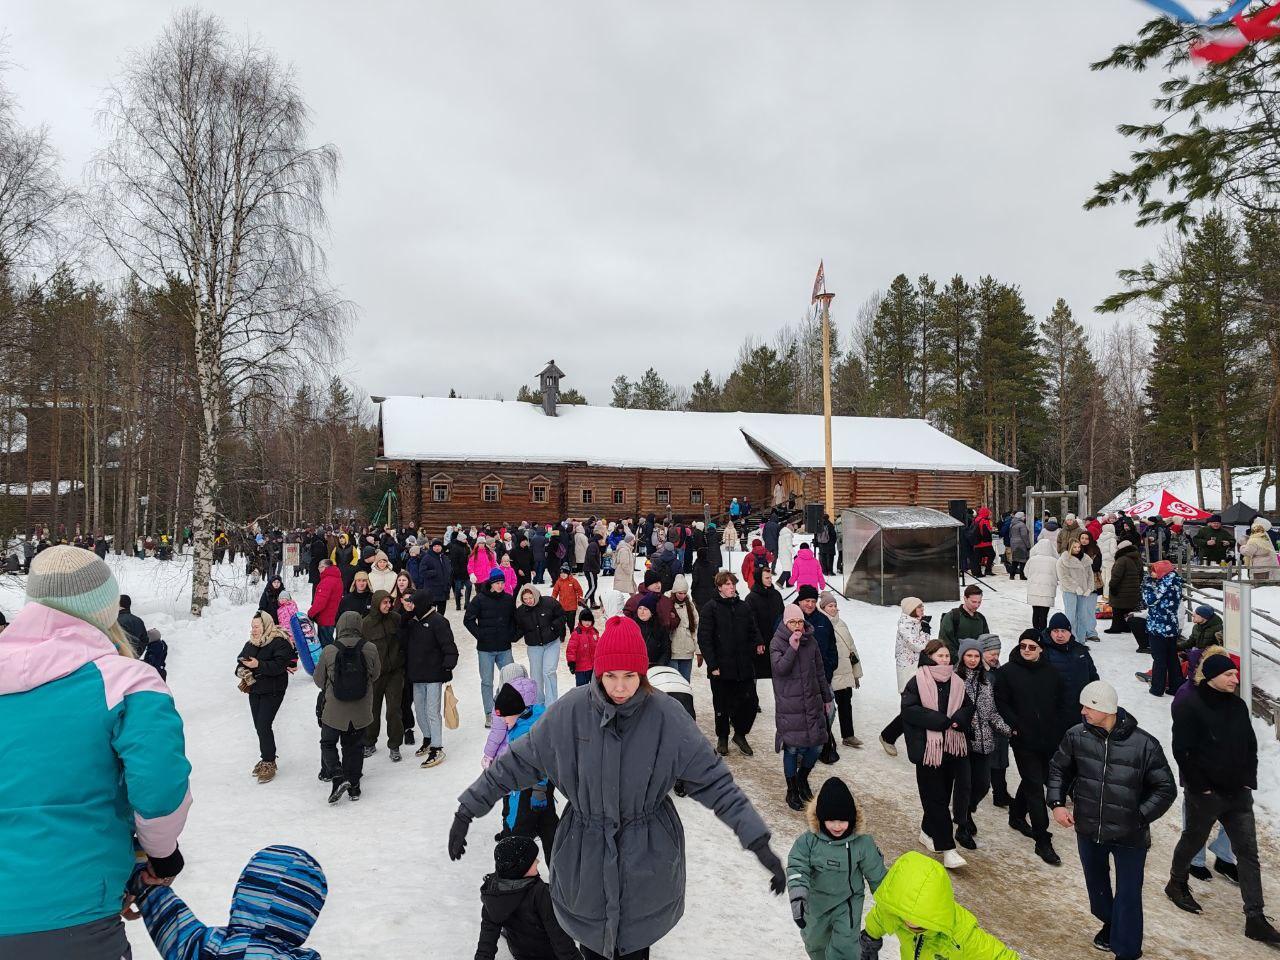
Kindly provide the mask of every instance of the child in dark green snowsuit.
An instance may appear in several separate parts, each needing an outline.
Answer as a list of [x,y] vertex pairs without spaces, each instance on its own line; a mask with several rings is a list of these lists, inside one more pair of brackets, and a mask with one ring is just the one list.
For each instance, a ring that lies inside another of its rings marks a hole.
[[794,921],[801,928],[804,945],[811,960],[858,960],[865,885],[874,892],[887,872],[883,858],[873,839],[862,832],[862,822],[850,791],[841,779],[834,777],[827,780],[807,809],[810,829],[794,841],[786,871]]

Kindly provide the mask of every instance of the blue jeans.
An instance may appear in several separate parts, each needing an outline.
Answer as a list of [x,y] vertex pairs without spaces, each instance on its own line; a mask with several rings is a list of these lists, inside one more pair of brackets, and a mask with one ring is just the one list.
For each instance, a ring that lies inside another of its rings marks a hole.
[[557,698],[557,673],[560,660],[561,642],[556,641],[541,646],[531,645],[527,647],[529,663],[529,675],[538,689],[538,704],[551,705]]
[[[1208,850],[1212,851],[1217,859],[1234,865],[1236,861],[1230,841],[1223,826],[1219,823],[1216,835],[1208,845]],[[1192,858],[1192,865],[1200,867],[1206,867],[1206,847],[1201,847]],[[1184,795],[1182,799],[1182,816],[1184,824],[1186,823],[1186,803]]]
[[544,576],[546,568],[546,564],[545,557],[544,557],[536,561],[535,571],[534,575],[533,582],[537,584],[542,584],[544,581]]
[[443,747],[442,698],[444,684],[439,682],[430,683],[420,682],[413,684],[413,700],[417,718],[425,741],[436,747]]
[[491,717],[494,709],[493,695],[493,675],[495,670],[514,662],[512,652],[508,649],[495,652],[477,651],[482,701],[485,718]]
[[783,753],[784,776],[788,778],[795,776],[800,769],[807,770],[816,765],[822,749],[822,745],[810,747],[799,748],[791,747],[785,747]]
[[[1129,958],[1141,955],[1143,932],[1142,890],[1147,849],[1105,843],[1099,844],[1078,833],[1078,848],[1090,902],[1090,911],[1098,921],[1110,924],[1110,949],[1118,957]],[[1111,873],[1111,859],[1115,860],[1115,883],[1113,892]]]
[[689,659],[674,659],[670,661],[670,665],[676,668],[686,681],[691,681],[691,674],[693,661],[690,657]]
[[575,672],[575,686],[581,686],[589,684],[593,677],[593,670],[580,670]]
[[1096,595],[1091,593],[1083,595],[1063,591],[1063,598],[1064,610],[1072,625],[1072,631],[1076,639],[1082,642],[1089,636],[1096,635],[1096,608],[1097,604]]

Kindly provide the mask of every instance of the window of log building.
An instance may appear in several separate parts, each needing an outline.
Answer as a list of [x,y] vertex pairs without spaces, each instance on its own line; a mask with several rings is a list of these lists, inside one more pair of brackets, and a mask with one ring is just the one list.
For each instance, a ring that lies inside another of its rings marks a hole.
[[449,500],[450,488],[448,483],[434,483],[432,486],[432,498],[433,502],[446,502]]
[[500,497],[499,490],[499,484],[495,483],[484,483],[482,491],[482,498],[484,502],[489,503],[498,502]]
[[656,498],[656,504],[664,506],[670,504],[670,490],[667,488],[659,488],[655,490]]
[[548,488],[544,485],[534,485],[531,489],[531,502],[536,503],[546,503],[548,498]]
[[612,492],[612,501],[614,505],[624,505],[625,490],[621,489],[614,489]]
[[703,492],[702,488],[690,488],[689,501],[691,505],[703,505]]
[[589,489],[582,489],[580,492],[580,502],[585,505],[593,504],[593,490]]

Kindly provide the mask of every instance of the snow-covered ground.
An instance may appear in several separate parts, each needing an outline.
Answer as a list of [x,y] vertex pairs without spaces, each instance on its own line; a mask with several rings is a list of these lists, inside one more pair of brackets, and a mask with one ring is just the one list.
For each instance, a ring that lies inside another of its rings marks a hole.
[[[463,655],[453,683],[460,700],[462,728],[446,732],[447,761],[424,771],[408,751],[404,763],[390,764],[385,748],[366,762],[363,800],[327,806],[327,785],[317,782],[318,752],[314,685],[299,671],[276,722],[280,773],[271,785],[259,785],[249,775],[258,753],[245,697],[236,690],[233,666],[261,590],[227,565],[217,571],[216,599],[201,620],[188,616],[188,562],[111,558],[117,579],[148,626],[158,627],[170,645],[169,682],[185,722],[195,801],[182,845],[189,866],[174,886],[208,924],[225,923],[230,890],[247,857],[273,841],[296,844],[314,852],[329,874],[330,897],[310,944],[329,958],[471,957],[479,925],[478,885],[491,867],[496,818],[473,826],[469,853],[459,864],[448,861],[444,845],[458,795],[477,774],[484,736],[473,645],[454,610],[449,613]],[[1092,956],[1088,941],[1097,925],[1089,916],[1073,840],[1067,832],[1054,828],[1064,867],[1051,869],[1034,858],[1028,841],[1006,828],[1003,813],[984,804],[977,817],[984,849],[968,855],[970,866],[954,876],[958,897],[993,930],[1032,959]],[[785,899],[769,896],[765,873],[712,816],[690,800],[677,801],[689,844],[685,920],[654,950],[654,957],[805,957]],[[912,768],[903,757],[889,759],[876,745],[875,734],[897,709],[892,646],[898,610],[842,601],[843,615],[853,628],[867,676],[853,702],[863,750],[844,749],[836,767],[819,769],[816,781],[833,772],[849,780],[887,859],[913,845],[920,821]],[[1146,896],[1148,957],[1229,958],[1258,956],[1256,945],[1242,939],[1239,890],[1222,881],[1193,885],[1207,912],[1201,918],[1179,913],[1160,893],[1180,823],[1176,807],[1154,830]],[[765,683],[752,759],[733,752],[728,763],[774,830],[774,848],[783,859],[804,821],[785,807],[779,757],[772,752],[772,694]],[[1169,699],[1152,699],[1133,675],[1149,664],[1126,634],[1090,646],[1100,671],[1119,690],[1122,704],[1169,747]],[[1031,619],[1022,584],[996,574],[982,609],[1008,649]],[[1262,752],[1258,822],[1269,832],[1280,813],[1280,747],[1271,728],[1256,721]],[[1280,907],[1280,861],[1273,832],[1264,839],[1263,866],[1272,912]],[[11,617],[22,604],[22,577],[0,576],[0,608]],[[694,675],[700,725],[711,735],[711,709],[702,671]],[[136,957],[152,960],[156,955],[140,925],[129,925]],[[302,579],[293,594],[305,610],[310,590]],[[955,603],[929,604],[934,621]],[[561,691],[573,684],[567,669],[561,668]],[[1280,690],[1280,676],[1267,674],[1266,686]],[[882,956],[897,956],[890,943]]]

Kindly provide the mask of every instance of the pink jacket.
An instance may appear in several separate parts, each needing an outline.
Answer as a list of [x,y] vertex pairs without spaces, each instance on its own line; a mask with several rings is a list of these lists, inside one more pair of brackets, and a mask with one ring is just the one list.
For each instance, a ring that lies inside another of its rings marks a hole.
[[516,571],[511,567],[500,568],[503,570],[505,586],[505,592],[509,595],[514,595],[518,581]]
[[796,552],[793,564],[790,581],[793,586],[811,585],[821,590],[826,588],[826,582],[821,570],[819,562],[810,549],[801,549]]
[[[482,768],[486,768],[507,750],[508,727],[495,711],[482,757]],[[529,677],[520,677],[511,681],[511,685],[518,691],[527,706],[531,706],[537,702],[537,687]]]
[[468,574],[474,576],[477,582],[482,583],[487,579],[492,569],[497,566],[496,558],[492,552],[486,545],[478,548],[468,560],[467,569]]
[[294,614],[298,613],[299,609],[295,601],[289,599],[279,603],[277,611],[277,622],[288,637],[292,638],[291,623],[291,619]]

